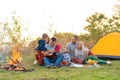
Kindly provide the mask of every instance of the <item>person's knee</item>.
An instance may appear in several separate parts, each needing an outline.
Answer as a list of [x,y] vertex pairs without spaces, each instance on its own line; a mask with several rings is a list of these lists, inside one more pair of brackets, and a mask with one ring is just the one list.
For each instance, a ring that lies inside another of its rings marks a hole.
[[63,54],[60,54],[59,57],[62,58],[64,57]]
[[43,57],[43,60],[46,60],[47,58],[48,57]]

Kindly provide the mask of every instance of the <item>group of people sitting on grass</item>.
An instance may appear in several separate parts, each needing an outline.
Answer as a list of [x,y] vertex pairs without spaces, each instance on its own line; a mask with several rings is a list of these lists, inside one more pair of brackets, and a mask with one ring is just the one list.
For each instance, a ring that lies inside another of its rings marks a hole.
[[111,64],[111,62],[109,61],[105,61],[98,58],[86,47],[85,47],[83,42],[82,41],[78,41],[77,37],[76,35],[72,36],[71,41],[67,43],[66,47],[61,48],[60,44],[56,43],[56,39],[57,38],[53,37],[49,39],[49,37],[45,32],[42,36],[42,40],[41,38],[38,42],[38,45],[36,49],[35,47],[36,52],[35,57],[37,64],[41,65],[45,65],[48,68],[54,68],[66,66],[70,66],[72,64],[70,63],[81,64],[95,64],[93,63],[100,64]]

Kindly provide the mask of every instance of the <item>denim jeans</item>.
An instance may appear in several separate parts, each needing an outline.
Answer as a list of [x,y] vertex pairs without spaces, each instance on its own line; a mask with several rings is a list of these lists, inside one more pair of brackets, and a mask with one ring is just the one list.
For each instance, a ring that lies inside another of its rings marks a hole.
[[44,57],[43,60],[46,67],[51,65],[52,63],[54,67],[55,66],[58,66],[63,59],[63,55],[61,54],[57,55],[55,57],[51,58]]

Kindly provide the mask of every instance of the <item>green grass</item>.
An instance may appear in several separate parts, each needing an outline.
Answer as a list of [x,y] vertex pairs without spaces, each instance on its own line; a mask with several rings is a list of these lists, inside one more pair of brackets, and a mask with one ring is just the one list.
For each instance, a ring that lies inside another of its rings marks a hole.
[[23,63],[24,67],[29,68],[27,69],[33,68],[36,70],[32,72],[28,72],[12,71],[7,71],[3,69],[0,69],[0,80],[119,80],[120,78],[120,60],[114,60],[112,61],[112,65],[109,66],[105,65],[101,65],[100,67],[94,68],[95,67],[91,68],[90,67],[78,68],[66,68],[68,67],[64,68],[50,69],[44,67],[44,66],[33,65],[32,63],[34,60],[33,56],[29,55],[31,54],[27,54],[25,55],[21,55],[25,57],[24,58],[22,62],[22,65]]

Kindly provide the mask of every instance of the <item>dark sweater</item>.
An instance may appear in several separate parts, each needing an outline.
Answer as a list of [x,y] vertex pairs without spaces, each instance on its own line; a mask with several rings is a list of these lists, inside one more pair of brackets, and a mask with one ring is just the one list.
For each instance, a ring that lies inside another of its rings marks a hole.
[[34,49],[36,50],[40,50],[43,51],[47,50],[45,47],[45,40],[42,40],[42,39],[38,41],[38,47]]

